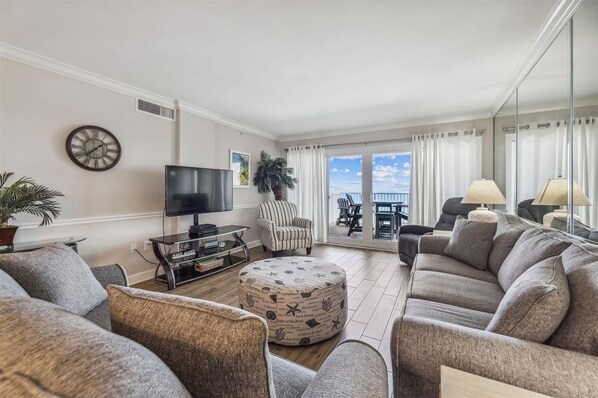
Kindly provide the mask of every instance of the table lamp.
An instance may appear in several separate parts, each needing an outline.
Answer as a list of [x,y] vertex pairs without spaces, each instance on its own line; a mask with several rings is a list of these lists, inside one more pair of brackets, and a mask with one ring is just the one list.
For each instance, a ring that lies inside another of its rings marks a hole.
[[[567,218],[568,192],[568,179],[562,178],[558,178],[554,179],[548,179],[532,203],[532,205],[559,205],[561,209],[557,209],[553,212],[545,214],[543,218],[543,224],[546,226],[550,226],[553,218]],[[573,206],[590,206],[591,204],[589,200],[575,181],[573,181]]]
[[505,204],[506,200],[494,180],[481,179],[473,182],[461,203],[468,204],[480,204],[480,207],[472,211],[468,215],[468,219],[476,221],[495,222],[497,221],[497,214],[485,207],[486,204]]

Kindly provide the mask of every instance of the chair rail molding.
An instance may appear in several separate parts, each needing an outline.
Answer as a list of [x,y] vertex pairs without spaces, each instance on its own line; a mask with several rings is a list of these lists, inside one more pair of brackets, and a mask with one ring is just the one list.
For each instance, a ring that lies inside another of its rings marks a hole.
[[[139,213],[103,216],[66,219],[60,219],[56,220],[50,225],[43,227],[45,229],[55,227],[61,227],[73,225],[116,222],[163,217],[163,211],[157,211],[155,212]],[[257,209],[258,203],[252,204],[236,205],[233,207],[233,211],[251,209]],[[30,222],[18,225],[21,230],[40,228],[38,222]]]
[[499,93],[491,108],[492,115],[496,115],[503,105],[507,102],[514,91],[522,82],[559,34],[576,12],[586,0],[561,0],[554,8],[541,30],[538,36],[528,51],[526,55],[518,65],[509,78]]

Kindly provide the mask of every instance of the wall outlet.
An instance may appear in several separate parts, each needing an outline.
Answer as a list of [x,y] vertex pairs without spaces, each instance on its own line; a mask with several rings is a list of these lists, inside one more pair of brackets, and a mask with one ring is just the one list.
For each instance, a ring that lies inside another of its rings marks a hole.
[[145,241],[144,242],[144,251],[150,250],[152,247],[152,242],[148,240],[147,240]]
[[133,242],[132,244],[131,242],[130,248],[130,252],[132,253],[136,253],[134,252],[138,249],[138,245],[137,242]]

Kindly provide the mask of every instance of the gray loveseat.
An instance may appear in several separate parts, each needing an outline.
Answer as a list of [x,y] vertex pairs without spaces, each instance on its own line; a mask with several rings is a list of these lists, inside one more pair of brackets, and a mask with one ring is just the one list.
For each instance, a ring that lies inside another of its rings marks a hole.
[[[31,273],[52,266],[59,275],[60,261],[56,261],[56,254],[71,258],[67,262],[78,278],[90,277],[88,268],[77,268],[81,258],[64,247],[40,249],[41,255],[53,257],[51,262],[45,257],[37,266],[34,252],[26,255],[27,267],[18,266],[18,257],[0,257],[0,396],[17,397],[188,397],[193,396],[306,398],[330,396],[345,397],[388,397],[387,369],[379,352],[359,341],[342,342],[316,372],[270,354],[267,343],[267,325],[263,319],[242,310],[205,301],[127,288],[127,274],[119,265],[109,265],[90,269],[97,282],[87,280],[86,287],[73,296],[70,290],[79,288],[48,274],[38,279]],[[83,291],[96,291],[95,300],[101,301],[84,309],[84,316],[72,312],[82,308],[76,297],[90,296]],[[61,302],[62,306],[34,297],[45,297]],[[54,283],[54,287],[44,285],[46,281]]]
[[[533,226],[514,216],[500,215],[487,270],[481,270],[444,255],[444,249],[451,238],[443,236],[422,236],[419,242],[419,252],[412,270],[405,307],[393,326],[391,347],[395,397],[432,397],[438,395],[440,380],[440,366],[444,365],[555,397],[598,397],[598,247],[567,236],[554,230]],[[566,315],[554,333],[543,343],[534,342],[486,331],[505,294],[504,283],[512,277],[507,262],[515,265],[560,255],[567,278],[570,296],[570,302]]]

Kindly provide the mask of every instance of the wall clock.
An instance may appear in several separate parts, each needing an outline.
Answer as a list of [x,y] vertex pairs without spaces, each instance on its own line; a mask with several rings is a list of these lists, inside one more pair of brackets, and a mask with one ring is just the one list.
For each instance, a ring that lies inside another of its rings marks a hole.
[[69,157],[73,162],[83,169],[91,171],[103,171],[111,169],[119,162],[121,155],[121,147],[119,142],[113,134],[104,128],[96,126],[83,126],[76,129],[70,133],[66,141],[66,150]]

